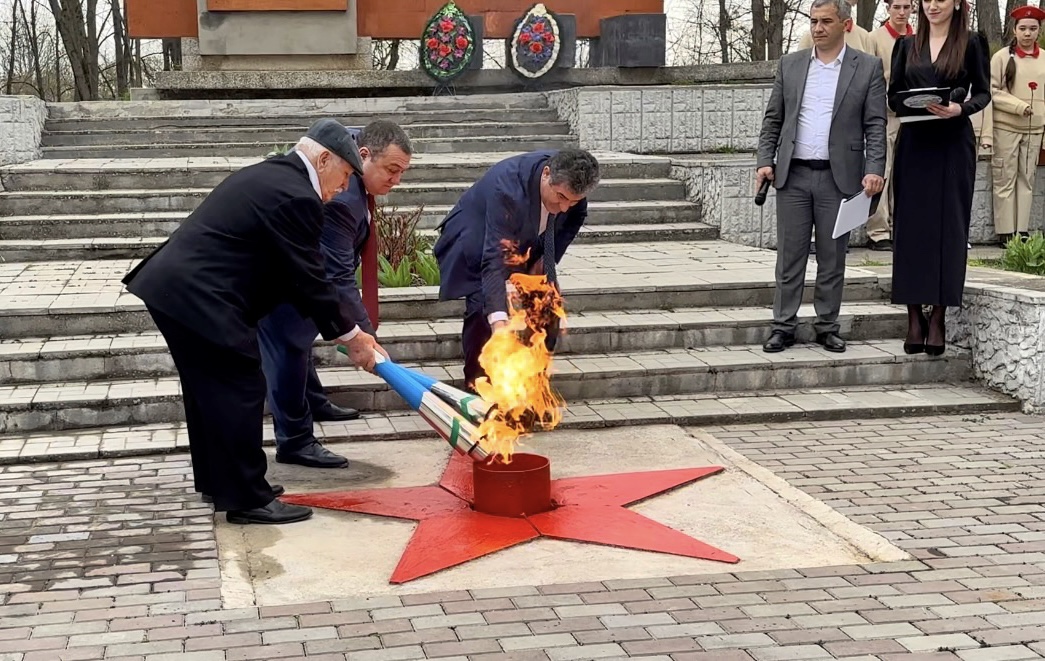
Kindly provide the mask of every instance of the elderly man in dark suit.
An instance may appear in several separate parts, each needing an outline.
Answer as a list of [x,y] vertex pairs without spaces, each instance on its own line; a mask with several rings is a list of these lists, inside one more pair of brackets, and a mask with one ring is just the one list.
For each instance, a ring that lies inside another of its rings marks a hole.
[[839,334],[838,316],[843,294],[847,234],[833,240],[834,223],[843,198],[863,191],[872,196],[883,191],[886,156],[886,114],[884,73],[881,59],[846,46],[845,34],[852,21],[846,0],[814,0],[810,14],[813,48],[801,50],[781,58],[765,115],[757,151],[757,185],[769,178],[777,190],[777,244],[776,287],[771,332],[762,350],[776,353],[794,344],[812,232],[815,225],[817,273],[814,298],[816,341],[830,352],[845,352],[846,344]]
[[[327,398],[313,363],[312,347],[319,330],[314,321],[301,315],[293,305],[284,303],[259,323],[262,363],[268,386],[268,401],[272,414],[277,446],[276,461],[320,468],[347,467],[348,460],[324,447],[314,436],[313,421],[350,420],[358,417],[358,411],[336,406]],[[410,165],[412,150],[409,138],[398,124],[382,120],[370,123],[361,130],[349,129],[359,148],[363,169],[354,173],[348,189],[334,197],[324,208],[326,218],[321,239],[327,274],[362,329],[373,335],[374,330],[361,297],[355,274],[371,229],[371,208],[374,196],[387,195]]]
[[262,443],[265,384],[258,347],[257,322],[281,303],[288,301],[313,320],[324,338],[345,345],[355,366],[373,370],[376,352],[385,353],[373,336],[361,329],[355,314],[326,277],[319,239],[324,222],[323,203],[347,188],[351,173],[363,170],[358,150],[344,127],[334,120],[319,120],[309,130],[291,153],[244,168],[221,182],[171,236],[123,279],[129,291],[142,299],[166,341],[180,376],[196,489],[233,523],[288,523],[310,517],[311,509],[277,501],[282,488],[266,481],[266,459]]
[[[511,157],[495,165],[465,192],[439,227],[441,234],[434,248],[441,275],[440,299],[445,300],[466,298],[462,342],[465,359],[464,376],[469,388],[484,372],[478,361],[482,350],[494,330],[507,324],[507,280],[512,272],[544,273],[557,287],[556,267],[587,217],[587,197],[600,181],[599,164],[591,154],[581,149],[570,148],[557,151],[539,151]],[[516,255],[529,254],[529,261],[519,264],[506,264],[505,241],[514,242]]]

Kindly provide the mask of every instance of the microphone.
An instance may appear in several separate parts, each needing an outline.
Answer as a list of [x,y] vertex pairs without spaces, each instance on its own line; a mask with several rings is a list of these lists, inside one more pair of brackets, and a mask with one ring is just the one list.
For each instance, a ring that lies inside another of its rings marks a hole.
[[950,96],[950,101],[955,103],[959,103],[964,102],[967,95],[967,89],[959,87],[953,89]]
[[765,203],[771,181],[768,179],[764,179],[755,196],[754,201],[756,205],[761,206]]

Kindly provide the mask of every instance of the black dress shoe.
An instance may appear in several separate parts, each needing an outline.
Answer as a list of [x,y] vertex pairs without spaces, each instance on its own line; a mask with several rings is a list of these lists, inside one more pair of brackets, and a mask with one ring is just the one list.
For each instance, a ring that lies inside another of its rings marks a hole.
[[782,352],[786,348],[795,345],[795,338],[793,334],[789,334],[783,331],[776,330],[772,332],[769,338],[763,345],[763,351],[769,353]]
[[818,334],[816,339],[817,343],[823,346],[827,351],[841,353],[846,351],[846,342],[836,332],[830,332],[828,333],[822,333]]
[[869,248],[874,251],[892,251],[893,247],[892,241],[888,239],[883,239],[881,240],[871,240],[869,243]]
[[[285,489],[282,485],[274,484],[271,486],[273,493],[275,497],[279,497],[285,493]],[[202,502],[207,503],[213,503],[213,497],[207,494],[201,494],[201,498]]]
[[312,413],[313,420],[318,422],[333,421],[344,421],[353,420],[359,418],[360,414],[358,410],[344,407],[340,407],[328,401],[326,404],[313,410]]
[[226,512],[226,518],[229,523],[240,524],[280,524],[291,523],[306,520],[312,516],[312,508],[284,503],[275,498],[267,506],[248,510]]
[[276,461],[280,463],[301,465],[306,467],[325,468],[338,468],[347,467],[349,462],[346,458],[330,451],[315,439],[310,443],[293,451],[285,452],[276,451]]

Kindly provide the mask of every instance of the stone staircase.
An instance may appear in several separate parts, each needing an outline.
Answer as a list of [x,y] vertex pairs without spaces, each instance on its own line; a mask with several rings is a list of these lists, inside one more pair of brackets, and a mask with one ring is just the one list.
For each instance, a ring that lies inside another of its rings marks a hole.
[[[605,178],[593,198],[589,223],[559,269],[569,311],[567,331],[556,357],[554,383],[569,404],[564,426],[598,426],[655,422],[716,424],[802,418],[826,419],[1015,409],[1019,403],[973,384],[968,356],[951,350],[941,359],[902,354],[905,314],[887,303],[888,282],[871,271],[849,269],[842,323],[851,348],[833,355],[810,343],[773,356],[761,352],[773,295],[774,253],[717,241],[717,230],[700,222],[700,206],[686,201],[682,184],[669,178],[669,158],[600,152]],[[177,378],[165,346],[139,300],[124,291],[119,280],[134,263],[173,230],[217,182],[277,144],[292,142],[310,121],[308,115],[180,116],[178,102],[155,102],[135,117],[104,118],[85,106],[52,108],[45,159],[0,170],[0,460],[129,454],[176,450],[186,444]],[[402,100],[409,108],[396,117],[423,147],[405,181],[384,203],[403,209],[425,205],[421,225],[428,232],[469,184],[503,156],[533,147],[561,146],[572,140],[548,108],[530,97],[473,97],[462,111],[459,99]],[[460,302],[438,302],[436,287],[382,289],[380,339],[396,360],[461,385]],[[430,436],[431,432],[379,378],[347,367],[326,342],[316,345],[322,378],[335,401],[367,412],[361,420],[320,425],[327,441]],[[803,306],[801,337],[810,341],[812,309]],[[339,114],[347,124],[363,124],[367,116]],[[235,145],[244,155],[230,156],[225,145]],[[479,140],[498,149],[473,149]]]

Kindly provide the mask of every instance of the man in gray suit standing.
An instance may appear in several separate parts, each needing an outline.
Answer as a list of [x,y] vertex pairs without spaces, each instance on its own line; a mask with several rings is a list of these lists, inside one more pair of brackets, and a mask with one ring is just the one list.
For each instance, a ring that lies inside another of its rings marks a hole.
[[794,344],[813,227],[815,231],[817,273],[814,298],[816,341],[829,351],[845,352],[846,344],[839,334],[838,316],[843,293],[847,235],[831,239],[841,200],[862,190],[873,196],[883,191],[886,156],[886,92],[881,59],[845,46],[844,36],[852,20],[849,5],[843,0],[813,0],[810,16],[814,47],[782,56],[764,118],[758,147],[756,183],[759,187],[768,178],[777,190],[777,244],[776,287],[771,334],[763,346],[764,352],[779,352]]

